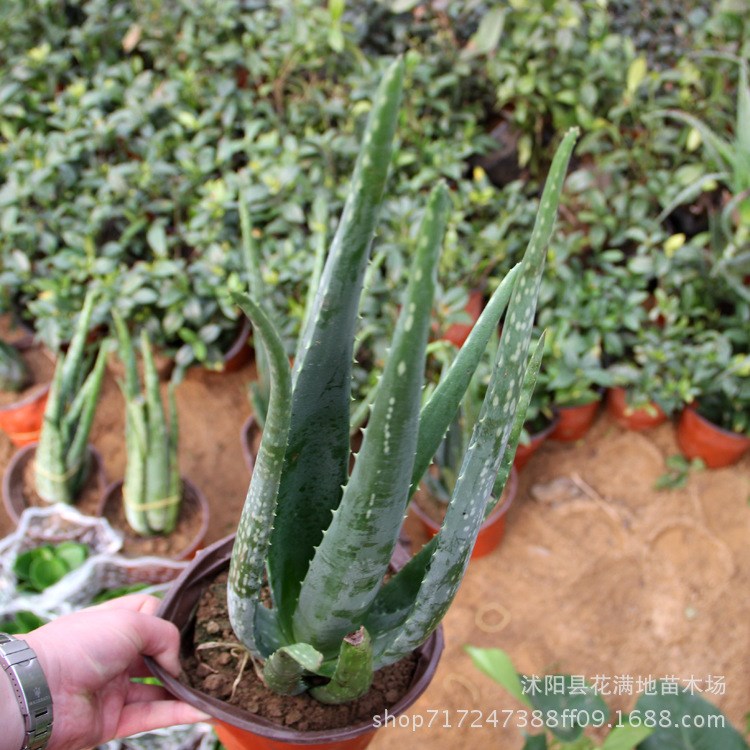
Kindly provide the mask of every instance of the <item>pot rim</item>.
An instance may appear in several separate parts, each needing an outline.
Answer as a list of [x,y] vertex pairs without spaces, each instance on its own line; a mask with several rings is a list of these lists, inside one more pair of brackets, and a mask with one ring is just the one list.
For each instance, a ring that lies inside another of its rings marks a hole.
[[[11,499],[11,485],[19,466],[25,461],[30,460],[28,454],[35,453],[38,445],[38,440],[21,447],[16,450],[7,466],[2,479],[2,501],[7,513],[16,526],[20,520],[20,515],[16,512],[16,508]],[[95,446],[88,442],[87,449],[93,460],[91,469],[96,475],[99,492],[101,495],[106,489],[106,477],[104,463],[102,455]],[[46,507],[51,507],[54,503],[48,503]]]
[[685,406],[683,410],[683,416],[688,413],[694,417],[701,425],[721,434],[725,438],[734,442],[750,444],[750,436],[721,427],[699,413],[697,409],[697,404],[691,404]]
[[[376,730],[375,715],[368,721],[351,726],[322,730],[300,731],[279,725],[205,694],[173,677],[149,657],[144,657],[148,667],[175,696],[208,713],[217,720],[237,728],[269,739],[299,744],[317,744],[322,742],[348,740]],[[157,616],[176,624],[183,639],[194,618],[194,605],[189,617],[183,622],[176,622],[174,618],[179,596],[186,585],[194,581],[196,586],[205,581],[210,580],[227,567],[235,535],[232,534],[214,543],[197,554],[184,571],[175,579],[156,612]],[[408,692],[396,703],[387,709],[389,714],[396,715],[402,713],[420,697],[432,680],[444,647],[442,625],[438,627],[417,650],[419,656],[414,677]]]
[[0,413],[9,412],[26,406],[34,402],[39,400],[48,393],[51,386],[51,381],[49,382],[36,384],[32,386],[32,391],[21,399],[13,402],[4,406],[0,407]]
[[[511,470],[506,485],[507,493],[504,502],[495,506],[490,514],[484,521],[479,529],[480,533],[495,523],[508,512],[517,495],[519,479],[519,471],[515,466],[511,466]],[[437,524],[419,505],[416,501],[412,500],[410,504],[416,514],[420,519],[437,532],[441,528],[441,524]]]
[[[201,517],[201,525],[195,535],[185,547],[169,557],[177,562],[191,557],[200,546],[207,533],[210,520],[210,506],[203,492],[187,478],[181,475],[181,480],[183,487],[183,493],[188,492],[192,494],[197,503]],[[99,516],[105,518],[105,509],[117,492],[121,492],[124,480],[117,480],[109,484],[105,489],[100,500],[98,511]]]

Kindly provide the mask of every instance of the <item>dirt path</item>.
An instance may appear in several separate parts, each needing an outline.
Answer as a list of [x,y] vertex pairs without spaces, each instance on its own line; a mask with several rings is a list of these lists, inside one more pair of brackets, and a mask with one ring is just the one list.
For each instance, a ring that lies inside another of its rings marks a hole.
[[[603,413],[588,436],[578,444],[546,444],[522,473],[518,497],[510,512],[504,545],[489,557],[473,562],[456,601],[445,621],[447,647],[434,683],[410,712],[430,719],[429,710],[440,710],[431,729],[389,729],[377,736],[372,749],[383,750],[402,740],[415,748],[520,748],[523,740],[512,719],[507,728],[442,727],[446,721],[457,725],[461,709],[481,711],[483,720],[494,710],[520,708],[501,688],[475,670],[463,650],[464,644],[501,647],[509,652],[520,670],[537,675],[557,671],[581,675],[637,678],[673,676],[680,680],[724,677],[725,694],[710,696],[739,728],[750,705],[750,602],[745,594],[750,588],[750,455],[734,468],[693,473],[682,490],[655,491],[652,484],[664,471],[664,458],[678,452],[669,424],[645,434],[624,432]],[[180,425],[182,469],[208,496],[213,512],[208,542],[233,531],[250,478],[242,459],[239,430],[250,410],[245,391],[253,370],[249,367],[231,376],[192,371],[177,392]],[[102,451],[110,481],[123,477],[123,402],[113,377],[107,377],[93,432],[93,442]],[[607,696],[613,709],[631,708],[637,695]],[[0,472],[14,452],[6,436],[0,433]],[[11,530],[4,510],[0,514],[0,536]],[[465,718],[465,725],[479,716],[476,712]],[[419,541],[415,523],[407,525]]]

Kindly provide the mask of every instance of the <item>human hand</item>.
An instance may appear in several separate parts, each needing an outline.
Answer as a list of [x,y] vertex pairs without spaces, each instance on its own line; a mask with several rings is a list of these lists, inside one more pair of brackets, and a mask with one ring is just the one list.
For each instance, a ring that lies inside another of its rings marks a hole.
[[174,625],[153,615],[160,602],[154,597],[136,594],[124,597],[56,619],[23,637],[36,653],[47,679],[53,699],[53,730],[47,750],[81,750],[118,738],[162,727],[210,720],[209,716],[185,703],[172,698],[162,687],[131,682],[131,678],[150,675],[141,657],[150,656],[170,674],[179,675],[179,632]]

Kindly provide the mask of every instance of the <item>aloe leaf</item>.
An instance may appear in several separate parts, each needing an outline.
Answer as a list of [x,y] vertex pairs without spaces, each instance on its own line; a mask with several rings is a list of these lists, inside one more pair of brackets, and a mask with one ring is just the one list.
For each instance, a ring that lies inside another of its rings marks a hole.
[[138,373],[134,348],[128,328],[121,317],[116,311],[112,311],[112,316],[115,326],[119,350],[118,354],[124,366],[125,376],[124,385],[121,389],[126,399],[135,398],[139,392],[139,388]]
[[373,665],[372,642],[369,634],[366,629],[362,627],[357,631],[348,635],[343,639],[335,669],[331,679],[327,684],[310,689],[311,696],[323,704],[340,704],[355,700],[365,694],[373,683]]
[[412,478],[410,494],[414,493],[431,462],[450,424],[457,412],[462,399],[492,335],[507,305],[520,270],[520,266],[516,264],[509,272],[493,294],[446,374],[422,409],[420,417],[417,451]]
[[283,626],[289,626],[302,581],[315,548],[341,498],[341,488],[347,480],[349,453],[349,418],[351,383],[352,346],[362,282],[386,181],[403,82],[403,61],[397,60],[385,73],[374,100],[344,211],[330,249],[310,317],[303,332],[299,356],[295,361],[291,424],[288,448],[268,564],[270,582]]
[[86,479],[88,472],[88,441],[103,381],[106,361],[106,346],[101,346],[93,368],[82,387],[86,394],[86,398],[83,410],[75,428],[75,432],[65,459],[67,472],[72,472],[74,467],[79,466],[79,470],[72,475],[69,481],[71,496],[77,494]]
[[679,206],[692,201],[700,195],[707,186],[715,181],[720,181],[729,179],[729,173],[725,171],[709,173],[703,176],[679,192],[664,208],[657,217],[655,222],[660,223],[668,216]]
[[248,296],[235,294],[233,300],[251,320],[256,334],[260,336],[269,355],[269,362],[271,387],[268,414],[247,496],[242,512],[232,553],[227,590],[230,620],[234,633],[253,654],[260,655],[255,632],[256,610],[263,606],[257,597],[265,581],[265,564],[275,516],[279,486],[287,443],[290,419],[288,406],[291,396],[291,373],[282,341],[271,320]]
[[[739,79],[737,97],[737,113],[735,129],[735,137],[739,151],[745,159],[745,167],[750,167],[750,131],[750,88],[748,84],[748,75],[747,66],[744,60],[740,60],[739,67]],[[746,184],[740,186],[742,190],[750,188],[750,174],[745,175]]]
[[86,295],[82,309],[76,324],[69,348],[63,359],[62,372],[61,391],[64,401],[70,401],[73,397],[74,392],[78,383],[78,376],[82,368],[84,352],[97,293],[90,291]]
[[[328,231],[328,219],[329,215],[327,202],[322,195],[317,195],[313,202],[312,209],[312,219],[310,225],[310,229],[313,235],[315,249],[313,267],[307,292],[302,329],[304,330],[314,308],[315,300],[326,260]],[[300,349],[304,338],[300,336],[297,350],[295,354],[295,360],[299,358],[302,353]]]
[[178,380],[172,379],[167,387],[167,397],[169,417],[168,426],[169,474],[169,497],[180,497],[180,502],[168,507],[167,528],[174,529],[178,521],[182,499],[182,482],[180,473],[178,456],[179,440],[179,424],[175,393]]
[[61,395],[62,373],[63,360],[59,360],[54,373],[43,418],[43,425],[35,454],[35,483],[36,491],[43,500],[48,503],[63,502],[69,502],[64,490],[54,478],[64,476],[66,470],[64,454],[65,449],[60,432],[64,403]]
[[145,491],[143,500],[148,525],[152,532],[168,534],[171,530],[168,523],[168,507],[165,503],[170,500],[170,486],[168,470],[169,462],[169,439],[157,372],[151,351],[147,333],[143,330],[141,336],[140,347],[143,364],[143,384],[145,403],[147,443]]
[[293,623],[296,639],[311,643],[326,654],[339,647],[342,637],[357,629],[379,588],[389,563],[405,513],[417,441],[420,395],[424,373],[426,342],[428,337],[438,258],[446,223],[449,200],[446,186],[441,183],[432,191],[420,230],[417,251],[411,272],[407,296],[399,317],[390,354],[383,373],[358,458],[340,504],[314,555],[302,585]]
[[659,111],[652,113],[656,115],[669,116],[697,130],[700,134],[708,150],[712,153],[714,157],[726,170],[730,170],[734,162],[733,150],[731,144],[717,134],[701,120],[694,116],[680,110],[668,109]]
[[[245,190],[241,190],[238,204],[241,230],[241,245],[251,298],[261,305],[264,300],[261,266],[261,257],[259,247],[252,234],[252,224]],[[269,397],[269,369],[266,353],[261,340],[254,341],[257,381],[251,384],[251,401],[254,415],[260,428],[264,427]]]
[[512,469],[517,448],[524,426],[528,407],[534,391],[544,352],[546,332],[540,336],[526,370],[522,389],[517,404],[509,437],[501,461],[500,468],[494,484],[491,497],[485,510],[485,518],[487,518],[499,501]]
[[423,642],[442,619],[458,588],[484,516],[486,500],[491,493],[510,434],[523,384],[527,354],[548,243],[552,232],[563,182],[578,130],[573,128],[566,134],[555,155],[543,193],[533,231],[510,302],[493,371],[479,419],[475,425],[471,440],[428,567],[411,612],[388,644],[386,638],[376,645],[375,668],[399,660]]
[[127,457],[123,485],[123,507],[127,522],[136,533],[146,536],[152,533],[145,512],[139,508],[144,504],[146,479],[146,459],[148,452],[148,441],[146,424],[145,405],[141,396],[137,394],[136,398],[126,398],[126,416],[125,433],[126,453]]
[[[417,595],[436,544],[436,538],[433,538],[414,555],[406,563],[379,591],[364,620],[364,625],[370,633],[375,634],[377,642],[374,647],[376,651],[382,640],[387,642],[406,619]],[[380,634],[385,634],[384,639]]]
[[307,687],[302,678],[306,672],[317,672],[323,661],[323,655],[307,643],[297,643],[280,648],[269,657],[264,664],[263,675],[264,682],[274,692],[286,695],[295,695],[306,691]]

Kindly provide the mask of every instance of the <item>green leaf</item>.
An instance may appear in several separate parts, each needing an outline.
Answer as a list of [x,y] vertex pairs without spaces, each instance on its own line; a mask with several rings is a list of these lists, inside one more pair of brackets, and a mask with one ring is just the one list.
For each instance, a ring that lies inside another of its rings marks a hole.
[[89,549],[87,545],[80,543],[71,541],[62,542],[56,546],[55,551],[56,557],[66,564],[69,570],[73,570],[81,566],[87,558],[89,554]]
[[53,556],[49,558],[37,556],[30,564],[28,580],[35,590],[40,592],[53,585],[65,576],[70,571],[64,561]]
[[600,750],[631,750],[653,733],[654,729],[649,727],[641,726],[634,726],[628,723],[618,724],[606,738]]
[[657,718],[667,716],[666,726],[657,726],[649,737],[639,745],[639,750],[748,750],[748,745],[737,730],[733,728],[727,718],[714,706],[699,695],[683,692],[677,695],[662,695],[662,683],[657,683],[657,695],[640,697],[630,715],[630,721],[643,720],[646,711],[654,711]]
[[498,648],[481,648],[467,645],[463,648],[469,655],[477,668],[506,689],[516,699],[527,706],[531,705],[529,697],[523,693],[523,688],[520,677],[507,653]]
[[490,9],[481,19],[478,29],[471,38],[467,46],[462,52],[463,56],[483,55],[493,52],[497,47],[499,43],[504,29],[506,14],[506,9],[502,7],[496,7]]
[[[357,629],[382,584],[406,510],[417,442],[420,396],[424,376],[426,343],[429,332],[438,258],[446,225],[449,200],[446,184],[440,182],[432,193],[420,228],[417,251],[410,275],[406,300],[401,311],[388,360],[381,378],[360,452],[341,502],[311,562],[300,592],[299,605],[294,615],[294,631],[296,639],[311,643],[327,654],[338,648],[342,638]],[[355,560],[357,576],[349,574]]]
[[385,186],[403,83],[403,62],[399,59],[385,72],[374,100],[344,211],[330,249],[312,311],[303,333],[293,375],[292,415],[286,456],[268,562],[269,580],[282,625],[291,636],[291,619],[308,565],[334,510],[338,505],[348,472],[352,347],[363,278]]
[[268,413],[253,473],[239,523],[231,557],[228,588],[228,601],[230,621],[235,634],[253,654],[262,655],[264,644],[258,641],[255,628],[256,611],[264,606],[258,600],[259,591],[266,582],[266,558],[276,511],[279,487],[287,444],[290,419],[289,404],[291,397],[291,375],[285,350],[279,335],[268,316],[246,295],[233,294],[233,300],[249,317],[268,354],[271,386]]
[[360,628],[357,632],[347,635],[342,642],[335,669],[330,681],[323,686],[311,688],[310,693],[314,699],[326,704],[336,704],[347,703],[360,697],[368,691],[373,681],[373,663],[372,644],[369,634],[364,628]]
[[547,741],[547,737],[544,733],[540,735],[530,735],[526,737],[522,750],[547,750],[548,746]]

